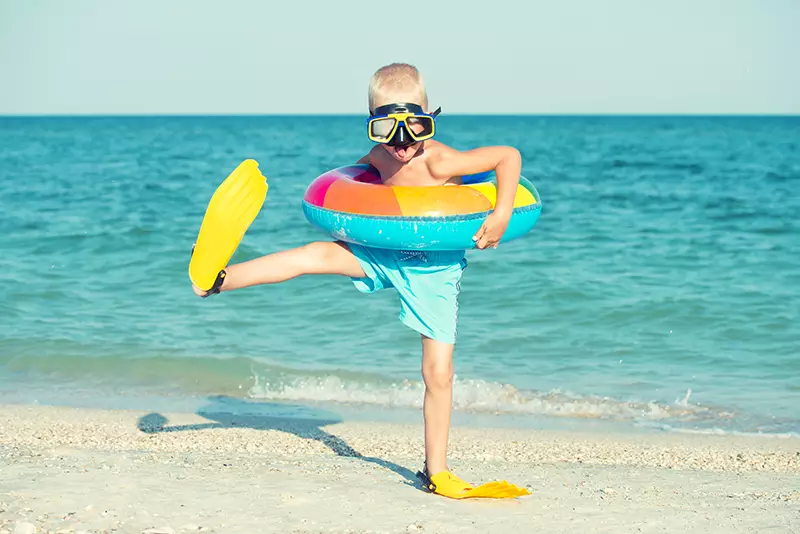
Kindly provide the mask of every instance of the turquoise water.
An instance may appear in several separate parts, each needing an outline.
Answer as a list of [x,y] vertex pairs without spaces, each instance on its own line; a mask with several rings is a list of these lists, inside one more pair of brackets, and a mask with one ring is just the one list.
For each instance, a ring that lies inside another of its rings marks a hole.
[[[495,251],[472,251],[462,285],[455,399],[457,411],[488,417],[514,416],[521,425],[549,419],[583,424],[604,420],[641,428],[778,433],[800,433],[800,118],[616,117],[441,117],[438,139],[463,149],[485,144],[512,144],[524,154],[524,173],[542,194],[543,213],[532,233]],[[172,117],[108,118],[0,118],[0,265],[4,290],[0,296],[0,402],[94,403],[101,398],[201,398],[219,395],[333,408],[365,406],[377,414],[421,407],[420,339],[396,319],[399,307],[395,294],[361,295],[347,279],[330,276],[306,277],[275,286],[253,288],[204,300],[193,296],[186,273],[190,250],[208,200],[219,183],[246,157],[258,160],[271,185],[267,201],[233,259],[238,261],[324,238],[304,220],[300,201],[309,181],[328,169],[355,161],[369,149],[362,117]]]

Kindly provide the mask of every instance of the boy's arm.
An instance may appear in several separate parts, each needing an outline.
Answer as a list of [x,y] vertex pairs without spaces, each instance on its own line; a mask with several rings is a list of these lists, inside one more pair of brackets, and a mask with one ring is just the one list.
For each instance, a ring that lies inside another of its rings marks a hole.
[[479,148],[464,152],[448,151],[429,163],[429,169],[434,177],[443,179],[494,170],[497,177],[497,199],[494,211],[489,215],[473,238],[478,248],[496,247],[505,231],[512,213],[514,201],[521,171],[521,155],[517,149],[505,145]]

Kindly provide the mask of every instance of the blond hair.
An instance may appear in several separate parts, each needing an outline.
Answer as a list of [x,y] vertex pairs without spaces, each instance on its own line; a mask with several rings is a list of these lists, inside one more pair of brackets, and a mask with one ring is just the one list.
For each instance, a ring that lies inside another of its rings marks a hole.
[[404,63],[393,63],[382,67],[373,74],[370,81],[368,94],[369,108],[373,112],[377,104],[382,105],[399,101],[418,104],[427,109],[427,96],[423,78],[417,68],[412,65]]

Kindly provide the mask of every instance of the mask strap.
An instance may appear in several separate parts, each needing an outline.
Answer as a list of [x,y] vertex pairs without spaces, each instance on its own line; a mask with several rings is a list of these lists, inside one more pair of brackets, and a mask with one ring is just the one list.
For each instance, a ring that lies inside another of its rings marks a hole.
[[[440,114],[442,110],[441,106],[439,106],[435,111],[431,113],[431,116],[435,117]],[[370,109],[369,111],[369,115],[372,116],[374,116],[374,111]]]

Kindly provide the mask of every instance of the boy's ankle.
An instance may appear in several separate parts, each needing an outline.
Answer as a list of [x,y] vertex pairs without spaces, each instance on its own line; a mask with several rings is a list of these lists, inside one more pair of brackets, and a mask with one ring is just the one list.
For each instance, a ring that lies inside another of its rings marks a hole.
[[444,471],[448,471],[446,463],[442,464],[436,463],[430,463],[426,461],[424,468],[428,476],[432,476],[440,472]]

